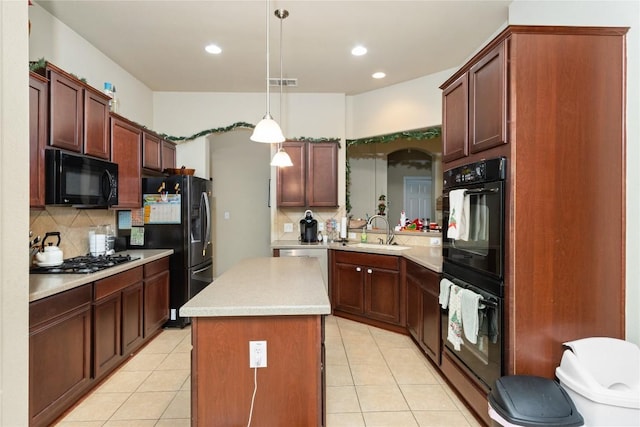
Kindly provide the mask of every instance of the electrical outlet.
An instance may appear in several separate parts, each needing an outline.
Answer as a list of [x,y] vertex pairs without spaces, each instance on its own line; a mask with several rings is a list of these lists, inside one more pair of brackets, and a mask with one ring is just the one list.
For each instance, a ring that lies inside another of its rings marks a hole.
[[439,238],[430,238],[430,244],[433,246],[440,246],[441,244],[441,239]]
[[284,223],[284,232],[293,232],[293,223]]
[[170,320],[175,320],[177,319],[177,315],[176,311],[178,311],[175,309],[171,309],[170,312]]
[[318,231],[324,231],[325,225],[323,222],[318,222]]
[[249,362],[250,368],[258,368],[267,367],[267,341],[249,341],[250,353],[250,360]]

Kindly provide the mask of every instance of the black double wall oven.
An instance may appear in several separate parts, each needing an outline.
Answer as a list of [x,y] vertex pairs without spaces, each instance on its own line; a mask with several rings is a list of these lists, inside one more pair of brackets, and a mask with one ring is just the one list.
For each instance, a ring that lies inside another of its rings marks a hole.
[[[506,159],[501,157],[476,162],[444,171],[443,197],[443,278],[447,279],[460,288],[468,289],[480,295],[478,315],[480,325],[475,344],[468,340],[464,333],[460,334],[463,342],[458,346],[448,339],[449,315],[447,308],[442,310],[442,338],[448,352],[460,363],[468,368],[487,389],[491,389],[494,383],[503,373],[504,335],[504,261]],[[450,211],[450,197],[453,190],[458,190],[457,195],[464,194],[465,207],[469,210],[466,214],[467,235],[454,239],[450,237],[447,229]]]

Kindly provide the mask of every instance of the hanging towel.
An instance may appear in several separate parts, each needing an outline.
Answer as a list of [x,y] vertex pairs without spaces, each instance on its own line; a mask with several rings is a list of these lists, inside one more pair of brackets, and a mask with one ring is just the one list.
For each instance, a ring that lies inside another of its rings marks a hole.
[[456,285],[454,283],[450,288],[449,304],[448,306],[449,312],[447,340],[452,343],[456,351],[460,351],[462,340],[462,328],[461,305],[461,293],[462,289]]
[[447,237],[451,239],[468,240],[469,236],[469,214],[470,208],[469,199],[465,194],[465,190],[452,190],[449,194],[449,214],[447,230]]
[[477,343],[480,321],[478,314],[480,300],[482,299],[481,295],[468,289],[462,289],[461,294],[461,304],[462,322],[465,338],[473,344]]
[[439,303],[443,309],[447,309],[449,302],[450,289],[453,284],[454,283],[444,277],[440,282]]

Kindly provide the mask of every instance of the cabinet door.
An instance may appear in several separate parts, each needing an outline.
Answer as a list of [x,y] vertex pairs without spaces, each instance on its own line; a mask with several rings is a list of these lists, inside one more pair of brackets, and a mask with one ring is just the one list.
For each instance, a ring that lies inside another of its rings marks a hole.
[[351,264],[335,263],[334,268],[334,275],[332,285],[332,291],[334,308],[347,312],[358,314],[364,314],[364,274],[361,266]]
[[139,208],[141,205],[141,146],[142,130],[130,123],[112,115],[110,120],[111,124],[111,137],[112,161],[119,165],[118,204],[115,208]]
[[131,285],[122,291],[122,356],[128,356],[138,347],[143,343],[143,290],[142,281],[136,284]]
[[439,289],[440,275],[426,268],[422,268],[421,280],[420,283],[422,291],[422,317],[423,321],[422,328],[422,335],[420,341],[424,350],[427,354],[436,364],[440,365],[441,349],[441,314],[439,302]]
[[407,328],[410,334],[419,342],[422,337],[422,324],[423,320],[422,315],[422,290],[421,290],[418,278],[411,274],[409,267],[407,267],[406,281],[407,283]]
[[142,166],[144,168],[160,171],[162,166],[161,157],[162,151],[162,147],[160,138],[154,135],[144,132],[142,145],[143,149]]
[[49,113],[50,125],[50,145],[59,148],[77,152],[82,152],[83,125],[83,88],[80,84],[53,70],[49,70],[48,74],[49,78],[49,92],[50,109]]
[[163,140],[162,143],[162,148],[161,159],[162,165],[161,170],[163,171],[168,168],[176,168],[176,147],[173,143]]
[[145,338],[149,336],[162,327],[169,317],[169,283],[170,278],[168,269],[160,273],[144,279],[144,333]]
[[31,426],[48,426],[91,386],[91,285],[86,285],[30,304],[29,315],[29,417]]
[[338,175],[337,171],[338,161],[338,144],[334,143],[311,143],[307,144],[308,154],[307,193],[307,206],[312,207],[334,207],[338,206],[338,190],[337,179]]
[[370,267],[363,267],[365,271],[366,282],[365,291],[366,296],[365,301],[365,312],[368,317],[375,319],[398,324],[400,323],[400,275],[398,271],[386,270]]
[[30,72],[29,95],[29,123],[30,137],[29,141],[30,155],[30,207],[44,207],[45,201],[45,173],[44,160],[47,132],[48,90],[46,78]]
[[88,155],[108,160],[110,159],[109,122],[109,103],[108,99],[105,95],[84,89],[84,153]]
[[487,54],[469,70],[469,143],[471,153],[475,153],[506,143],[507,127],[507,102],[506,69],[507,63],[506,58],[505,43],[503,42]]
[[468,156],[468,75],[466,73],[443,90],[443,124],[442,128],[443,146],[443,161],[448,162]]
[[121,341],[121,293],[117,292],[94,303],[94,352],[93,356],[94,362],[94,377],[99,378],[118,364],[121,359],[122,350]]
[[307,172],[306,153],[306,144],[303,142],[284,142],[283,147],[292,160],[294,166],[277,169],[277,205],[280,207],[304,207],[306,204],[306,176]]

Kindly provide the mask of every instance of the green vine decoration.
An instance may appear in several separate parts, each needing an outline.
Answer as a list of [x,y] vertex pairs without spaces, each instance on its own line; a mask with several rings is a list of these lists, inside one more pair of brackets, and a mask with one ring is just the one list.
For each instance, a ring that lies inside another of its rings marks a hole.
[[434,126],[424,129],[398,132],[379,136],[356,139],[350,139],[346,140],[347,147],[355,145],[382,143],[389,143],[398,139],[419,140],[426,140],[436,138],[440,136],[442,131],[441,126]]
[[43,69],[46,67],[46,59],[43,57],[35,61],[30,61],[29,64],[29,71],[33,71],[34,72],[38,70]]

